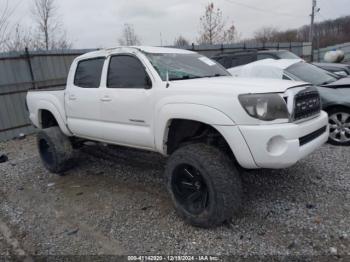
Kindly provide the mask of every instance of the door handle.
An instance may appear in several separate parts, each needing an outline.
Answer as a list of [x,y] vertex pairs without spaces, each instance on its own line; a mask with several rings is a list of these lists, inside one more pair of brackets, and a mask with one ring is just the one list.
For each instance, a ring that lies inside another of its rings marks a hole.
[[69,95],[69,100],[77,100],[77,97],[74,95]]
[[112,101],[112,98],[111,98],[107,96],[104,97],[100,99],[102,102],[108,102]]

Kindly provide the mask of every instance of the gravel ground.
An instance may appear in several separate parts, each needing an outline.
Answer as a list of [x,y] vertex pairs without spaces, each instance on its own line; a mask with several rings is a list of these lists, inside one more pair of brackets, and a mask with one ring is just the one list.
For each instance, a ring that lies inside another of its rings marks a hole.
[[179,254],[204,255],[276,255],[311,256],[335,255],[339,258],[350,258],[350,148],[326,145],[311,156],[289,169],[273,171],[267,170],[246,172],[242,174],[245,194],[241,212],[232,222],[215,229],[207,230],[192,227],[184,223],[176,214],[163,184],[162,175],[166,159],[154,154],[118,148],[112,150],[106,147],[89,147],[80,152],[77,167],[60,177],[48,173],[42,166],[37,153],[34,137],[29,137],[24,140],[0,144],[0,152],[8,154],[9,161],[0,165],[0,256],[12,254],[43,255],[132,255]]

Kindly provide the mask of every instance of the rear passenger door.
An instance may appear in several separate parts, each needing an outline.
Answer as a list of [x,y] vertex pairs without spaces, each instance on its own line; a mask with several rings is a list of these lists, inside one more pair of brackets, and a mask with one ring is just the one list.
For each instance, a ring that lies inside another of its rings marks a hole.
[[152,81],[150,75],[143,64],[136,55],[128,54],[118,54],[110,57],[105,84],[103,86],[101,109],[101,120],[103,121],[104,139],[118,144],[148,149],[154,148],[153,120],[154,112],[154,89],[152,85]]
[[87,138],[99,138],[101,131],[99,127],[100,115],[101,115],[100,108],[100,97],[101,93],[100,85],[102,72],[105,60],[105,57],[92,58],[94,59],[81,60],[77,65],[75,71],[74,80],[70,79],[70,86],[68,86],[65,98],[65,103],[67,118],[67,122],[70,129],[75,135]]

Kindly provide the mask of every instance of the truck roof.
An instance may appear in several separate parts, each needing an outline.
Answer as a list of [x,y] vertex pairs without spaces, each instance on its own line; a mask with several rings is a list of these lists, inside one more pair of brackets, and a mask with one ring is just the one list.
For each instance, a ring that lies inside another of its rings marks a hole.
[[150,53],[158,54],[162,53],[166,53],[187,54],[193,54],[194,52],[182,49],[163,47],[142,46],[121,46],[119,47],[104,49],[87,53],[82,55],[77,58],[80,59],[85,59],[97,57],[110,55],[115,53],[119,53],[121,51],[129,52],[138,50],[143,52]]
[[143,46],[135,46],[131,48],[134,48],[140,50],[144,52],[151,53],[170,53],[187,54],[193,54],[194,52],[183,49],[174,48],[166,47],[161,47]]

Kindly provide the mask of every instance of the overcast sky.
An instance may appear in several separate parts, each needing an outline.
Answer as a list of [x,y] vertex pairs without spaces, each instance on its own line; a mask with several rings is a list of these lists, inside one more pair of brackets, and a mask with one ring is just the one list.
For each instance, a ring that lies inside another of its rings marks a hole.
[[[75,48],[85,48],[108,47],[116,46],[124,23],[129,23],[133,24],[144,45],[160,45],[160,35],[162,35],[163,45],[172,44],[175,38],[181,34],[192,42],[197,40],[199,27],[199,18],[204,12],[205,7],[209,0],[56,0],[62,20],[68,33],[69,40],[73,42]],[[295,28],[308,23],[310,19],[311,5],[312,0],[214,0],[214,4],[222,9],[225,18],[234,23],[242,38],[250,38],[256,30],[264,26],[272,26],[282,29]],[[350,14],[350,7],[349,0],[317,0],[322,12],[317,16],[318,21]],[[9,2],[20,2],[14,20],[30,25],[32,24],[31,15],[29,11],[32,0],[13,0]],[[1,4],[5,0],[0,0]]]

